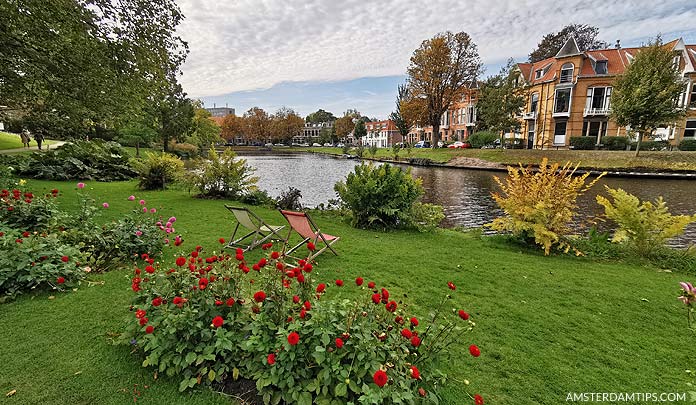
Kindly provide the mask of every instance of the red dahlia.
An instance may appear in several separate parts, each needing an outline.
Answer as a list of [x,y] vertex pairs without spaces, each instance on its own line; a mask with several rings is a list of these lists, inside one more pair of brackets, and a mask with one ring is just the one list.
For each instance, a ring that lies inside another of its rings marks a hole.
[[474,397],[475,405],[484,405],[484,400],[482,396],[478,394],[474,395]]
[[305,301],[303,305],[304,305],[304,307],[307,311],[311,310],[311,305],[310,301]]
[[69,257],[64,255],[64,256],[61,257],[61,261],[66,262],[70,261],[69,260]]
[[157,297],[152,300],[152,305],[156,307],[161,305],[162,303],[162,299],[161,297]]
[[468,313],[463,310],[459,310],[458,313],[459,317],[464,320],[468,320],[470,316]]
[[307,247],[310,251],[314,251],[316,248],[314,243],[313,242],[309,242],[307,243]]
[[293,298],[293,302],[296,304],[300,302],[300,297],[296,295],[294,295]]
[[152,325],[148,325],[145,329],[145,332],[148,334],[152,334],[154,330],[154,327]]
[[335,282],[336,285],[340,287],[342,287],[344,285],[343,280],[339,279],[338,278]]
[[362,285],[364,281],[365,280],[361,277],[357,277],[355,281],[357,286],[362,286]]
[[377,386],[382,387],[387,384],[388,378],[388,377],[385,371],[381,370],[377,370],[374,374],[373,376],[373,380]]
[[381,301],[381,297],[379,293],[376,293],[372,295],[372,299],[373,303],[377,304]]
[[185,265],[186,263],[186,258],[184,257],[178,257],[176,260],[176,265],[180,267]]
[[317,286],[316,291],[317,293],[321,293],[325,291],[326,285],[323,283],[321,283]]
[[235,302],[235,299],[233,298],[229,298],[226,300],[226,304],[229,308],[230,307],[234,306]]
[[340,338],[336,338],[335,341],[336,347],[339,349],[343,347],[344,343],[344,341]]
[[375,282],[371,281],[368,284],[368,288],[372,289],[375,288],[376,285]]
[[299,343],[300,337],[298,333],[293,331],[293,332],[290,333],[287,338],[288,343],[293,346],[297,345]]
[[276,359],[274,358],[276,357],[274,353],[272,353],[267,356],[267,362],[270,366],[271,365],[275,364]]
[[219,240],[218,240],[220,244],[224,244],[225,243],[225,239],[223,238],[219,238]]
[[456,289],[456,287],[453,282],[449,281],[451,282],[447,282],[447,284],[449,288],[449,289],[454,290]]
[[221,327],[224,323],[224,319],[220,316],[216,316],[212,321],[212,325],[217,328]]
[[280,253],[276,251],[273,251],[271,254],[271,258],[275,260],[279,258],[280,257]]
[[481,353],[479,347],[473,344],[469,347],[469,351],[471,355],[475,357],[479,357]]
[[412,332],[408,329],[404,329],[401,331],[401,335],[406,338],[409,339],[411,339],[412,335]]
[[419,323],[417,319],[418,318],[412,317],[410,320],[411,325],[415,327],[417,327]]
[[411,343],[414,347],[418,347],[421,343],[421,339],[417,336],[413,336],[411,339]]
[[265,301],[266,297],[266,296],[265,292],[261,291],[259,291],[254,294],[254,300],[257,302],[261,302]]
[[395,312],[395,311],[397,308],[397,303],[393,300],[388,303],[387,303],[385,307],[386,307],[387,311],[391,312]]
[[154,267],[150,265],[148,265],[147,267],[146,265],[145,271],[150,274],[153,274],[155,271]]
[[411,366],[409,373],[413,379],[417,379],[420,380],[420,373],[417,367],[415,366]]
[[59,284],[63,284],[65,282],[65,278],[61,276],[57,278],[56,281]]

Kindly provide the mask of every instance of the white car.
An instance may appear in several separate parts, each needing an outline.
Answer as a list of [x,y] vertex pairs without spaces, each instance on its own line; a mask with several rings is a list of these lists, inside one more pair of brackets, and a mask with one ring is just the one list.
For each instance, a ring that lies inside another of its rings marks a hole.
[[316,142],[312,144],[312,147],[321,147],[322,145],[318,143],[316,143]]
[[336,147],[341,148],[343,148],[345,145],[342,143],[338,143],[336,146]]
[[334,146],[330,143],[324,143],[324,145],[322,146],[327,147],[332,147]]

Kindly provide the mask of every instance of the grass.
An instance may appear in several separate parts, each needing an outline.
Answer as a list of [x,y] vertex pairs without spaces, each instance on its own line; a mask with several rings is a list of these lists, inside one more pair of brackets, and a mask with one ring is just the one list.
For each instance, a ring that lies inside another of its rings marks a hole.
[[[473,404],[466,391],[483,394],[487,404],[556,404],[564,402],[568,392],[685,392],[690,379],[684,371],[692,363],[688,348],[694,336],[687,330],[684,308],[677,300],[678,285],[686,276],[618,262],[601,262],[566,256],[545,256],[489,238],[444,229],[428,234],[404,231],[385,233],[352,229],[334,216],[316,214],[315,219],[322,230],[343,237],[337,245],[340,256],[323,255],[315,269],[321,280],[340,278],[350,281],[359,275],[389,288],[395,298],[408,294],[409,310],[424,317],[445,291],[447,280],[458,285],[454,302],[471,313],[478,326],[466,340],[449,351],[452,358],[441,366],[452,380],[441,391],[444,404]],[[51,299],[47,293],[28,294],[0,307],[2,363],[0,370],[0,394],[16,388],[17,392],[7,403],[133,403],[134,389],[140,391],[137,403],[198,404],[233,403],[230,399],[206,389],[180,394],[175,380],[161,377],[154,381],[152,370],[139,367],[142,359],[125,348],[111,346],[110,337],[122,329],[130,299],[129,268],[91,277],[95,284]],[[126,198],[130,193],[147,200],[149,207],[157,207],[164,216],[175,215],[177,231],[183,233],[187,250],[197,244],[215,250],[219,236],[228,237],[234,223],[221,201],[193,199],[183,191],[138,192],[133,181],[116,183],[88,183],[88,188],[97,202],[108,201],[111,207],[103,213],[115,218],[131,207]],[[57,187],[66,194],[60,199],[66,208],[75,209],[74,183],[31,181],[29,185],[37,192]],[[273,225],[284,222],[277,211],[254,207],[254,211]],[[474,360],[466,350],[470,343],[479,344],[483,354]]]
[[[562,164],[568,161],[576,163],[580,161],[580,167],[588,169],[615,170],[639,169],[653,171],[661,170],[684,171],[696,171],[696,152],[680,151],[641,151],[639,158],[634,156],[635,152],[627,151],[591,151],[569,150],[526,150],[504,149],[419,149],[413,148],[410,155],[405,150],[401,150],[399,154],[400,159],[415,158],[427,158],[439,163],[447,163],[458,157],[482,159],[486,161],[508,165],[538,165],[543,157],[548,157],[551,163],[558,162]],[[307,151],[315,153],[342,154],[341,148],[320,148],[292,148],[288,150]],[[393,154],[390,148],[380,148],[375,157],[393,159]],[[366,148],[364,157],[371,157]],[[350,153],[356,153],[353,148]]]
[[[4,132],[0,132],[0,150],[13,149],[17,149],[23,147],[20,136],[16,134]],[[52,144],[56,142],[50,140],[46,140],[42,144],[46,145]],[[37,146],[36,141],[32,138],[30,142],[30,146]]]

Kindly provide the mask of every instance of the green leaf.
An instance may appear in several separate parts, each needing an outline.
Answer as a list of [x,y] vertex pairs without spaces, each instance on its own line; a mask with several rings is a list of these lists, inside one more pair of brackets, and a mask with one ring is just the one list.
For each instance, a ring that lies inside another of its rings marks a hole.
[[337,396],[341,397],[346,396],[348,386],[344,383],[338,383],[340,384],[336,385],[334,392],[336,396]]
[[195,361],[197,356],[196,355],[194,352],[190,352],[186,354],[185,360],[186,364],[190,364],[194,362]]
[[301,393],[298,399],[298,405],[312,405],[312,397],[310,393],[308,392],[305,392]]
[[208,379],[213,382],[216,376],[216,375],[215,371],[211,369],[208,373]]

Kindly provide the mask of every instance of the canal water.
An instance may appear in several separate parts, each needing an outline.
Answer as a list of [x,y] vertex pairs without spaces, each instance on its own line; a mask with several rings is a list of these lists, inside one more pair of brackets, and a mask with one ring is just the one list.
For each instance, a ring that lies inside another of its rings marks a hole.
[[[337,197],[333,187],[335,183],[344,179],[360,161],[315,154],[291,153],[246,152],[239,154],[256,170],[255,175],[259,177],[259,187],[275,197],[290,186],[301,190],[303,207],[314,207]],[[498,188],[493,176],[505,177],[506,173],[500,172],[451,168],[416,166],[411,168],[412,175],[422,179],[425,193],[422,201],[443,205],[446,217],[443,226],[479,227],[490,222],[501,213],[490,194]],[[693,214],[696,210],[696,181],[689,180],[628,178],[604,177],[591,190],[578,200],[580,214],[576,218],[578,226],[588,225],[604,209],[596,203],[595,196],[599,193],[606,195],[604,185],[614,188],[621,188],[643,200],[653,200],[661,194],[673,214]],[[676,246],[685,246],[696,242],[696,224],[691,224],[685,234],[671,243]],[[410,166],[403,165],[404,170]]]

